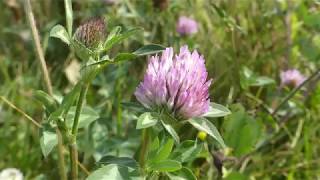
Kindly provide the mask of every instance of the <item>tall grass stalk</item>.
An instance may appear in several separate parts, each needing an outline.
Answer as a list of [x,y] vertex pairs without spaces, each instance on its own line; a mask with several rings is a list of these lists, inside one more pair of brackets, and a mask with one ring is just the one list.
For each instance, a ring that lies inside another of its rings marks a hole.
[[[40,43],[40,39],[38,31],[36,26],[35,19],[33,14],[31,5],[30,0],[25,0],[24,2],[26,15],[27,15],[28,22],[31,30],[37,56],[38,56],[39,64],[41,65],[41,69],[44,76],[44,79],[48,93],[51,95],[53,95],[52,85],[51,82],[48,70],[46,64],[43,51]],[[58,152],[59,168],[60,178],[63,180],[67,180],[67,178],[65,168],[63,150],[63,140],[61,136],[60,130],[56,127],[56,132],[58,136]]]

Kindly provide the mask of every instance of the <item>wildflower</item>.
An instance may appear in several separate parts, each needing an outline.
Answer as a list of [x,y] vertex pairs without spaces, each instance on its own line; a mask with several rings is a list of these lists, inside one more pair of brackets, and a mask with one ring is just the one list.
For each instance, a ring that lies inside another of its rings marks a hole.
[[197,135],[197,136],[201,141],[205,141],[207,136],[207,133],[203,131],[199,131]]
[[197,22],[193,19],[183,16],[181,16],[178,21],[177,24],[177,29],[176,29],[179,34],[182,35],[190,35],[194,34],[198,32],[198,26]]
[[7,169],[3,169],[0,173],[0,180],[23,180],[23,175],[18,169],[12,168],[5,168]]
[[103,42],[106,36],[106,25],[103,17],[96,17],[88,20],[80,26],[77,29],[75,33],[75,38],[89,48],[94,48],[101,42]]
[[280,75],[281,83],[283,85],[293,86],[296,87],[298,86],[305,81],[306,78],[296,69],[288,69],[290,70],[282,71]]
[[174,56],[173,52],[173,48],[166,48],[160,57],[157,55],[151,57],[143,80],[137,88],[135,92],[135,95],[139,102],[149,109],[166,108],[169,112],[174,114],[178,118],[184,118],[186,119],[200,116],[208,111],[210,102],[208,90],[212,80],[207,81],[207,76],[208,74],[206,70],[204,57],[198,54],[196,50],[191,53],[186,45],[180,49],[180,53]]

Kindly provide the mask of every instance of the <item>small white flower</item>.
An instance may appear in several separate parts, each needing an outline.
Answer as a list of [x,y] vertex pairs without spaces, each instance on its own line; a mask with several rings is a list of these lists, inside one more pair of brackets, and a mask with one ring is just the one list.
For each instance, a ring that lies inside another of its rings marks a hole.
[[12,168],[5,168],[7,169],[3,169],[0,173],[0,180],[23,180],[23,175],[18,169]]

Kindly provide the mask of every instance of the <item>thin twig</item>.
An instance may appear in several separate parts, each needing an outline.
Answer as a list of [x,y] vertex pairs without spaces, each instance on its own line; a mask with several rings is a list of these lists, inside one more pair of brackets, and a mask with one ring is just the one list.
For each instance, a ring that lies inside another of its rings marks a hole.
[[316,160],[311,160],[308,162],[303,162],[283,168],[268,169],[264,171],[257,173],[252,176],[257,177],[259,177],[264,175],[267,174],[273,173],[286,172],[290,171],[294,169],[305,168],[303,167],[308,166],[319,163],[320,161],[320,159],[314,159]]
[[[0,96],[0,99],[12,108],[21,114],[27,119],[31,121],[33,125],[34,124],[37,128],[42,128],[41,123],[40,125],[37,121],[27,114],[22,110],[16,106],[11,102],[9,100],[2,96]],[[81,162],[77,161],[78,166],[81,168],[86,175],[89,175],[90,173],[86,168]]]
[[305,85],[309,82],[316,76],[320,73],[320,69],[316,71],[302,83],[290,92],[280,103],[274,110],[272,113],[272,115],[275,115],[285,103],[293,97],[296,93],[297,92]]
[[90,173],[83,164],[78,161],[77,162],[77,163],[80,168],[80,170],[81,168],[83,172],[88,176]]
[[[25,0],[24,2],[25,6],[25,9],[30,28],[31,28],[32,36],[34,41],[36,53],[38,57],[39,63],[40,63],[42,72],[44,76],[44,79],[49,95],[53,96],[53,90],[48,70],[47,68],[45,59],[43,51],[41,46],[39,34],[36,26],[35,19],[33,14],[31,5],[30,0]],[[58,159],[59,163],[60,177],[62,180],[66,180],[67,178],[65,170],[65,164],[63,150],[63,140],[60,135],[60,131],[57,127],[56,130],[58,137]]]
[[36,53],[38,57],[39,63],[40,63],[42,72],[43,72],[44,78],[48,92],[51,96],[53,94],[51,81],[49,75],[45,60],[43,52],[41,45],[39,36],[35,21],[31,6],[30,0],[25,0],[25,9],[29,24],[30,28],[31,28],[32,36],[34,40],[35,47]]
[[27,119],[30,120],[33,124],[39,128],[43,127],[35,120],[30,116],[27,114],[22,110],[16,106],[4,97],[2,96],[0,96],[0,99],[12,108],[14,109],[21,114]]

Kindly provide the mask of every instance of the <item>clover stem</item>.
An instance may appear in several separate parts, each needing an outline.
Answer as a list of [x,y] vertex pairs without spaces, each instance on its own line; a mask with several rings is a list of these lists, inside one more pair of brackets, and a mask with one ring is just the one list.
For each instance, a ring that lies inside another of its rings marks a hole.
[[71,165],[71,179],[74,180],[78,179],[78,168],[77,164],[78,158],[77,145],[76,141],[77,139],[78,127],[80,115],[82,110],[83,106],[86,96],[89,85],[90,84],[82,84],[82,85],[78,101],[77,103],[75,115],[72,128],[72,137],[71,142],[69,146],[70,157]]
[[143,169],[145,165],[145,162],[146,152],[148,148],[149,140],[148,129],[146,128],[147,129],[143,129],[142,132],[142,143],[140,152],[139,161],[140,165],[142,168]]
[[56,127],[56,132],[58,139],[58,161],[59,165],[58,166],[61,180],[67,180],[67,176],[66,171],[64,159],[63,146],[63,138],[59,129],[57,128]]

